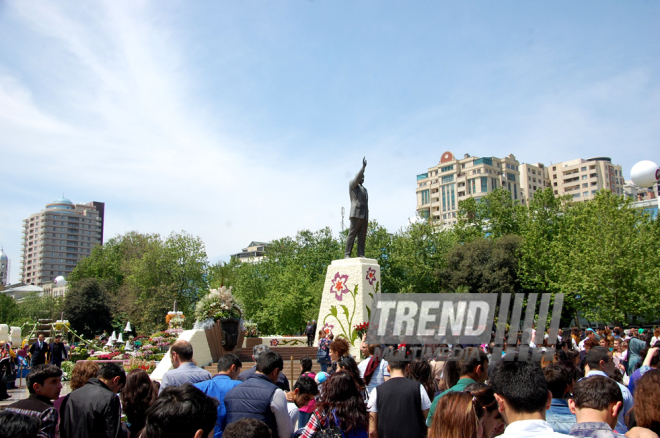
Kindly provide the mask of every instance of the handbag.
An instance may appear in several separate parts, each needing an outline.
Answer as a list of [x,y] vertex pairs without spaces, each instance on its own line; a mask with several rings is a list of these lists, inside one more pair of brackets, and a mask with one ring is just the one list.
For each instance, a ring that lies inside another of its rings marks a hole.
[[[325,428],[321,425],[321,429],[317,430],[315,434],[314,433],[314,438],[344,438],[343,432],[339,426],[336,425],[331,427],[329,417],[327,420],[328,424]],[[339,423],[335,414],[333,410],[333,415],[335,424]]]

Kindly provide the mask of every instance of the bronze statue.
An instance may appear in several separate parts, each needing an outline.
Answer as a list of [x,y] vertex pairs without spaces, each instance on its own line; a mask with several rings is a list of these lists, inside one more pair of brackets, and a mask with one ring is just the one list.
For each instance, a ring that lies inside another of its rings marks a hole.
[[350,217],[350,225],[345,252],[345,258],[350,258],[356,235],[358,239],[357,257],[365,257],[365,246],[368,224],[368,198],[367,189],[362,185],[364,181],[364,173],[367,163],[366,158],[363,158],[363,165],[361,169],[349,184],[349,193],[351,201]]

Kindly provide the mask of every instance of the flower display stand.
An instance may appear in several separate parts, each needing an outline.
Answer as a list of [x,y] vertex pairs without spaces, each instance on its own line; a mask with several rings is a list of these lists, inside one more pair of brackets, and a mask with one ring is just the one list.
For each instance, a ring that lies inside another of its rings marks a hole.
[[240,329],[240,324],[238,319],[219,319],[212,328],[205,330],[208,343],[211,353],[213,362],[217,362],[224,354],[229,353],[240,354],[240,351],[237,351],[237,346],[242,346],[243,342],[243,333]]
[[[375,259],[361,258],[334,260],[328,268],[325,281],[319,315],[317,322],[317,331],[322,329],[331,331],[335,337],[342,337],[349,341],[350,346],[350,354],[357,358],[361,357],[359,347],[361,341],[354,326],[369,321],[375,294],[380,292],[380,267]],[[318,334],[315,334],[315,345],[318,345]]]

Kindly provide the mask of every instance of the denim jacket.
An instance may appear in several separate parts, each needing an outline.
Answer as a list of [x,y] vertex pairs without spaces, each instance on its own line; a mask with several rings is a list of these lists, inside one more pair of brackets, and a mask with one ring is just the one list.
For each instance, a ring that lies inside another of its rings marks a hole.
[[559,433],[568,434],[572,426],[576,424],[576,420],[575,415],[570,412],[567,401],[563,399],[559,399],[553,398],[551,402],[551,407],[546,412],[546,420],[551,426],[554,431]]

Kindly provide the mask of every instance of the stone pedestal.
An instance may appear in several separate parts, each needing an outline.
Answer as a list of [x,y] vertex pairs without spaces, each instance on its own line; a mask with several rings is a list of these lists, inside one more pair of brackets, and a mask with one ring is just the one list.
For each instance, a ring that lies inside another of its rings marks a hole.
[[[334,260],[327,271],[317,325],[317,332],[322,329],[331,331],[335,337],[344,337],[351,345],[350,354],[354,356],[359,363],[360,356],[359,347],[361,342],[353,326],[369,321],[371,314],[374,295],[380,292],[380,267],[375,259],[360,258]],[[318,345],[318,332],[315,337],[315,346]]]

